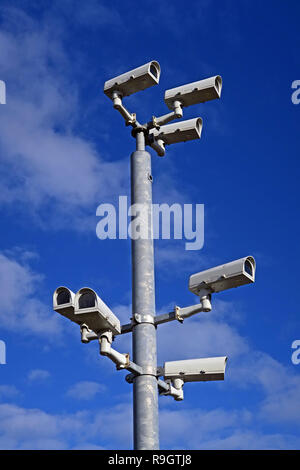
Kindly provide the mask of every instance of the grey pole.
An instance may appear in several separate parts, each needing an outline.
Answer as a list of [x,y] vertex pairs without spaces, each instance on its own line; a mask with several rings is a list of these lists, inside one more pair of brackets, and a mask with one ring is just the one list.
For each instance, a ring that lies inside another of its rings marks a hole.
[[156,372],[157,366],[156,333],[156,329],[154,325],[155,307],[154,268],[154,259],[152,231],[152,190],[151,157],[145,149],[145,137],[142,130],[136,130],[136,151],[131,154],[131,204],[143,204],[144,221],[147,226],[147,238],[132,239],[132,300],[133,316],[136,320],[133,328],[132,339],[133,361],[143,368],[143,373],[135,377],[133,384],[133,414],[134,436],[134,450],[159,450],[158,411],[158,396]]

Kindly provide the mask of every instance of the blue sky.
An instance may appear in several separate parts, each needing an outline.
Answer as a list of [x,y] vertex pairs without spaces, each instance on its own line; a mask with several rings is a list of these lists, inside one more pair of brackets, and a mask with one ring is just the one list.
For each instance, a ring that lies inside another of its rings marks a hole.
[[[0,208],[1,214],[0,279],[0,339],[6,343],[8,364],[0,365],[0,449],[132,448],[131,388],[109,360],[99,356],[97,343],[81,344],[77,327],[52,311],[52,293],[58,285],[67,285],[75,292],[85,284],[95,289],[126,324],[131,314],[130,240],[99,240],[96,236],[96,207],[101,203],[114,203],[120,195],[129,195],[129,155],[135,146],[130,132],[103,92],[103,81],[154,59],[159,61],[162,69],[160,85],[128,98],[126,103],[142,122],[168,111],[163,101],[164,90],[219,73],[223,79],[222,99],[185,109],[184,118],[203,117],[204,125],[201,140],[169,147],[165,158],[158,158],[152,150],[154,202],[205,204],[205,244],[200,251],[185,251],[184,241],[156,241],[156,301],[158,314],[170,311],[175,304],[185,306],[198,301],[188,290],[189,274],[250,254],[257,258],[257,283],[213,296],[213,312],[195,316],[184,323],[163,325],[158,330],[158,361],[225,355],[229,356],[226,381],[185,385],[185,401],[178,403],[168,396],[159,398],[161,448],[216,449],[300,448],[300,365],[293,365],[291,343],[300,337],[297,283],[299,256],[299,129],[300,107],[292,103],[292,81],[299,79],[299,1],[213,0],[182,2],[127,1],[2,1],[0,9],[0,77],[7,85],[7,105],[0,105]],[[130,335],[116,339],[115,348],[124,353],[131,350]]]

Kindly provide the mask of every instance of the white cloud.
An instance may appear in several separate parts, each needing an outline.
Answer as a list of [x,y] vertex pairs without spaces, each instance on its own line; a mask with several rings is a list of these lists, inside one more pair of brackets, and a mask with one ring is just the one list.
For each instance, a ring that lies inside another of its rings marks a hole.
[[16,260],[0,253],[0,296],[2,300],[0,310],[0,323],[1,327],[14,331],[44,335],[50,338],[52,332],[59,336],[58,320],[51,310],[49,306],[40,301],[36,296],[40,288],[43,277],[39,274],[32,271],[28,265],[20,263]]
[[250,349],[247,355],[242,356],[235,360],[231,369],[231,379],[235,385],[244,388],[248,388],[253,387],[263,391],[264,395],[263,399],[258,405],[258,411],[262,420],[266,422],[279,423],[289,423],[295,425],[299,425],[300,419],[299,397],[300,391],[300,378],[292,366],[284,365],[264,352]]
[[201,251],[197,251],[185,250],[185,246],[186,240],[179,241],[171,241],[167,242],[163,240],[158,240],[155,245],[155,260],[159,269],[165,274],[163,275],[169,274],[170,277],[174,278],[174,275],[181,276],[188,273],[191,274],[191,266],[199,266],[199,269],[205,265],[209,264],[209,260],[203,255]]
[[[57,439],[61,433],[61,429],[65,428],[70,429],[70,417],[59,421],[55,417],[37,409],[26,409],[13,405],[1,404],[0,409],[1,422],[0,425],[0,448],[8,448],[18,449],[30,448],[41,449],[46,445],[52,448],[61,448],[65,447],[65,441]],[[71,418],[72,422],[72,426],[76,427],[77,421]]]
[[41,369],[34,369],[30,371],[28,375],[28,379],[30,382],[37,381],[43,381],[49,378],[50,376],[50,375],[49,371]]
[[20,394],[19,390],[13,385],[0,385],[0,398],[2,399],[13,398],[13,399]]
[[260,409],[262,417],[268,421],[274,423],[278,422],[285,423],[293,423],[299,426],[300,422],[300,408],[299,404],[300,388],[300,379],[299,377],[294,386],[288,385],[284,391],[272,393],[265,398],[261,405]]
[[209,440],[225,433],[232,433],[235,428],[243,425],[248,426],[251,424],[251,413],[241,410],[226,411],[222,409],[216,409],[209,411],[202,409],[199,407],[194,409],[181,409],[175,410],[165,409],[161,410],[160,415],[161,434],[164,445],[173,448],[181,444],[186,448],[195,449],[206,448]]
[[[4,23],[0,36],[0,66],[7,83],[7,103],[0,115],[1,134],[0,139],[0,151],[2,163],[0,169],[1,199],[3,203],[25,203],[33,213],[47,209],[47,214],[39,214],[48,218],[55,215],[56,221],[62,214],[69,219],[82,221],[73,225],[77,229],[84,229],[87,209],[92,213],[103,198],[119,193],[123,185],[126,173],[123,169],[125,162],[104,162],[93,144],[75,134],[74,127],[80,116],[80,111],[77,95],[77,86],[67,72],[72,69],[63,48],[59,28],[54,38],[53,33],[46,25],[39,25],[20,11],[8,8],[10,21]],[[30,28],[25,26],[30,21]],[[20,21],[17,27],[16,18]]]
[[29,409],[7,404],[0,404],[0,449],[66,449],[75,448],[79,449],[92,448],[108,448],[107,442],[115,448],[131,448],[131,412],[128,404],[123,403],[109,409],[101,409],[94,412],[82,411],[72,414],[51,414],[38,409]]
[[105,386],[96,382],[88,381],[82,381],[75,384],[69,388],[66,394],[67,396],[77,400],[89,400],[94,398],[97,394],[101,393],[106,390]]
[[[51,414],[38,409],[27,409],[13,405],[5,404],[0,404],[0,449],[77,449],[132,448],[132,416],[130,403],[122,402],[117,406],[89,411],[82,411],[75,413]],[[178,409],[163,408],[160,413],[160,435],[162,448],[214,449],[299,449],[300,438],[291,433],[269,433],[256,429],[257,423],[254,415],[245,410],[238,410],[226,411],[222,409],[206,410],[199,408],[187,409],[178,404]]]
[[222,438],[205,439],[196,446],[197,449],[201,449],[212,450],[216,449],[225,450],[231,449],[236,450],[284,450],[299,449],[300,443],[299,437],[290,434],[276,433],[265,433],[258,431],[236,429],[232,431],[229,436]]
[[256,413],[241,409],[228,411],[223,409],[205,410],[200,408],[175,410],[167,409],[162,409],[160,414],[161,437],[165,448],[206,449],[280,449],[298,449],[300,445],[300,438],[295,434],[287,432],[275,432],[263,431],[262,427],[263,423],[262,419],[257,419]]
[[78,445],[71,448],[70,450],[105,450],[105,447],[99,446],[95,444],[92,444],[88,442],[83,444],[78,444]]
[[160,360],[175,360],[201,357],[220,356],[227,355],[229,359],[239,356],[248,352],[248,346],[246,340],[240,336],[237,331],[222,320],[210,319],[208,315],[203,315],[199,314],[185,321],[183,325],[175,321],[166,325],[160,325],[158,332],[158,340]]

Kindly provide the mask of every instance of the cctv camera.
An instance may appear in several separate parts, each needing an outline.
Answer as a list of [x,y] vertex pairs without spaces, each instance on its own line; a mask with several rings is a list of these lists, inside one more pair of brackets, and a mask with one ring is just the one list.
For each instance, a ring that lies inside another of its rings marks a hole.
[[158,129],[150,129],[149,134],[150,141],[163,141],[164,144],[168,145],[180,142],[184,142],[189,140],[200,139],[202,130],[202,120],[199,116],[199,118],[192,119],[184,121],[180,121],[175,123],[162,126]]
[[189,290],[197,295],[202,289],[207,290],[210,292],[218,292],[235,287],[255,282],[255,276],[256,264],[254,259],[252,256],[248,256],[204,271],[191,275],[189,281]]
[[166,91],[165,94],[164,100],[169,109],[173,109],[173,105],[174,101],[179,101],[183,107],[185,107],[196,104],[201,103],[218,98],[220,98],[221,94],[222,86],[222,78],[219,76],[215,76],[203,80],[191,83],[178,87]]
[[205,358],[186,360],[166,362],[163,368],[163,374],[165,379],[175,380],[176,379],[180,379],[185,382],[213,381],[214,380],[224,380],[225,370],[227,359],[227,357],[214,357],[212,358]]
[[76,318],[74,312],[74,303],[75,295],[70,289],[61,286],[57,288],[54,292],[53,297],[53,309],[57,312],[74,322],[79,323]]
[[148,63],[105,82],[104,87],[104,93],[111,99],[113,99],[113,93],[116,92],[122,96],[120,97],[125,97],[159,83],[160,73],[160,64],[156,61],[152,61]]
[[92,289],[88,288],[82,288],[75,294],[75,317],[78,322],[86,324],[90,330],[92,330],[96,333],[102,330],[110,330],[115,335],[120,334],[121,330],[120,321]]

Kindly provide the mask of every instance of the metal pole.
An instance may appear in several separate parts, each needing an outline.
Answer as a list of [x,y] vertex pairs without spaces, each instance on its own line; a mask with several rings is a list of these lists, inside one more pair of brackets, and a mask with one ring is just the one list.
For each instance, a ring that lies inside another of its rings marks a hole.
[[143,373],[133,379],[134,449],[138,450],[159,449],[158,415],[158,396],[156,372],[157,364],[156,335],[156,329],[154,325],[155,307],[154,264],[152,229],[152,191],[151,156],[145,149],[145,137],[142,131],[136,131],[137,150],[131,154],[131,204],[144,204],[143,217],[147,218],[144,222],[147,226],[147,238],[132,239],[132,293],[133,317],[138,319],[133,328],[132,337],[133,361],[143,368]]

